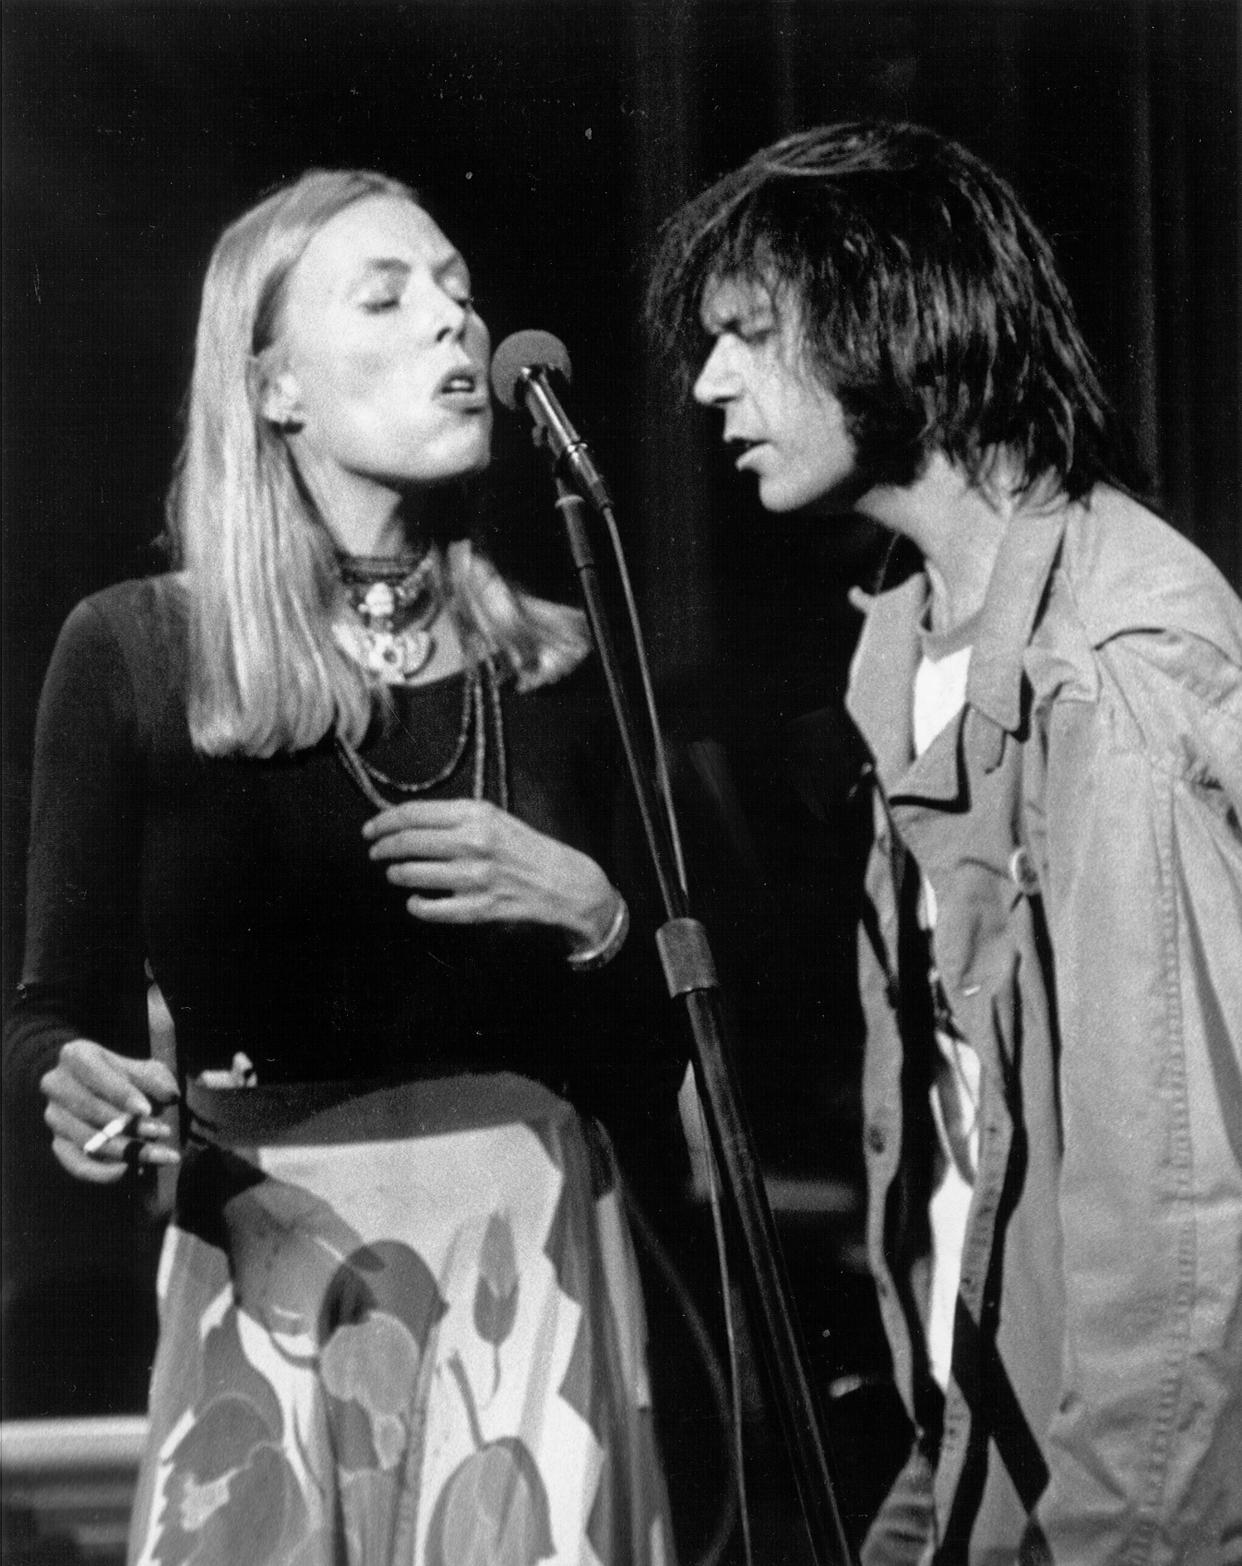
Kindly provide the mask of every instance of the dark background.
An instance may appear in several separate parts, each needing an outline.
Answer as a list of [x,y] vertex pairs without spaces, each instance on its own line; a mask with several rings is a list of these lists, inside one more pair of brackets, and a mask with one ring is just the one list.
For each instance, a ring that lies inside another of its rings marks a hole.
[[[1174,521],[1242,588],[1239,517],[1237,5],[1231,0],[741,3],[563,0],[386,4],[5,4],[4,10],[4,992],[18,977],[30,738],[40,681],[60,622],[79,596],[153,566],[203,270],[217,232],[270,184],[314,164],[374,166],[415,183],[470,262],[493,341],[526,326],[557,332],[575,356],[575,404],[615,489],[681,772],[689,779],[696,892],[717,934],[739,1024],[739,1064],[768,1166],[850,1191],[857,1031],[845,929],[852,845],[817,833],[780,791],[774,768],[791,718],[838,701],[857,622],[844,591],[869,571],[876,548],[867,530],[766,517],[726,469],[706,417],[682,407],[645,352],[638,321],[644,268],[659,223],[686,196],[779,133],[865,113],[921,120],[959,137],[1012,178],[1055,243],[1091,340]],[[14,1113],[6,1141],[6,1411],[15,1414],[141,1408],[149,1334],[150,1225],[134,1230],[132,1202],[84,1195],[50,1169],[33,1117]],[[503,562],[540,583],[564,574],[545,484],[523,429],[501,426],[497,470],[510,501],[493,543]],[[843,1278],[853,1274],[849,1217],[827,1225]],[[802,1304],[813,1338],[836,1309],[808,1288]],[[49,1322],[70,1319],[74,1343],[49,1349]]]

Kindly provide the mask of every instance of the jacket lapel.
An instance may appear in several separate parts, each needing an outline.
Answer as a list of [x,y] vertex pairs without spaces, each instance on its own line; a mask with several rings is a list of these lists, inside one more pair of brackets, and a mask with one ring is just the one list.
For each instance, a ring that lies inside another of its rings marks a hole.
[[922,653],[918,632],[928,597],[927,578],[920,572],[876,597],[859,641],[846,704],[872,755],[879,779],[889,799],[911,796],[947,804],[958,796],[960,784],[956,745],[950,737],[957,725],[952,725],[917,759],[914,754],[912,726],[912,700],[914,677]]
[[927,579],[918,572],[896,586],[877,595],[869,611],[857,646],[846,697],[846,706],[871,752],[880,779],[887,790],[907,770],[913,757],[910,693],[920,653],[917,629],[928,592]]
[[[861,635],[852,670],[846,705],[873,755],[878,776],[890,798],[911,797],[942,805],[958,800],[965,786],[959,738],[965,715],[947,727],[920,758],[914,759],[911,712],[914,675],[920,658],[918,629],[928,595],[926,575],[918,572],[876,597]],[[1005,733],[1015,734],[1022,725],[1024,658],[1064,533],[1066,509],[1017,516],[1006,531],[988,589],[971,658],[964,711],[977,715],[969,726],[971,743],[981,746],[980,760],[988,771],[998,763]]]

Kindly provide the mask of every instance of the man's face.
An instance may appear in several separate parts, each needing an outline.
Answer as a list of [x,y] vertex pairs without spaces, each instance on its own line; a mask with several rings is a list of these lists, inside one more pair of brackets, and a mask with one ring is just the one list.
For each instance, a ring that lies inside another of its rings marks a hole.
[[804,367],[799,349],[800,315],[797,301],[788,290],[773,290],[756,281],[727,277],[709,280],[700,305],[700,319],[713,344],[692,390],[700,404],[720,410],[724,417],[723,439],[738,450],[735,467],[758,476],[760,501],[767,511],[782,513],[809,507],[828,515],[851,511],[864,488],[841,402]]

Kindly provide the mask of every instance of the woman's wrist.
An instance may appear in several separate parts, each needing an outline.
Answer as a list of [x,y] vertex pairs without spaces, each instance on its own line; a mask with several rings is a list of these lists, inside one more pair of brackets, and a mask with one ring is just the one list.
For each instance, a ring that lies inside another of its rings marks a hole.
[[608,924],[597,938],[585,937],[572,948],[567,957],[568,965],[577,972],[590,971],[604,966],[619,952],[625,941],[629,927],[629,910],[625,900],[620,893],[614,891],[615,902]]

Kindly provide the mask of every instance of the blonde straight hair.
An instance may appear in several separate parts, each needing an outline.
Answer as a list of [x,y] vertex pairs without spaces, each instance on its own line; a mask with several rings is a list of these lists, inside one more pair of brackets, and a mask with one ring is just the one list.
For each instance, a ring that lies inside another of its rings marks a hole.
[[[182,448],[168,499],[168,533],[189,594],[188,716],[192,742],[203,754],[265,756],[312,747],[331,732],[359,744],[384,698],[384,686],[345,649],[333,628],[343,604],[332,539],[306,493],[280,431],[262,416],[262,354],[276,340],[289,275],[311,238],[344,208],[374,195],[395,195],[420,205],[410,187],[373,172],[314,170],[268,197],[229,227],[217,244],[205,278]],[[521,690],[548,683],[574,668],[590,647],[581,611],[534,597],[511,585],[467,538],[445,546],[439,563],[451,612],[456,614],[470,658],[491,657],[512,674]]]

